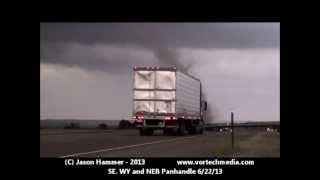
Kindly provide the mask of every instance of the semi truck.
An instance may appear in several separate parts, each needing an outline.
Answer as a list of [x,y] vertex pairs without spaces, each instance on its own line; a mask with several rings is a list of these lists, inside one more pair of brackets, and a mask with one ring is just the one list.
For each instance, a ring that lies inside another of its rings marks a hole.
[[139,67],[135,66],[133,69],[133,112],[132,112],[134,123],[139,130],[140,135],[144,136],[153,135],[154,130],[161,129],[163,130],[164,134],[185,135],[186,133],[193,134],[203,134],[206,117],[207,103],[204,99],[202,92],[202,85],[200,80],[186,73],[181,72],[175,67]]

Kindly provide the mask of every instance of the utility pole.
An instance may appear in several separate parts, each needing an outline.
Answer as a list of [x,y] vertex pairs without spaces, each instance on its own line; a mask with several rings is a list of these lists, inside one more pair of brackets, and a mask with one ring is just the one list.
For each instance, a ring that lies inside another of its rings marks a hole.
[[235,113],[231,112],[231,137],[232,149],[234,149],[234,114]]

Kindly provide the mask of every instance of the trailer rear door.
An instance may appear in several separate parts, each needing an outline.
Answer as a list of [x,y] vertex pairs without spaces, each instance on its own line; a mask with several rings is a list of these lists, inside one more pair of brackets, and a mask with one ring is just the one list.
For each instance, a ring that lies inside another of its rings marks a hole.
[[176,75],[175,71],[148,70],[140,70],[134,72],[134,113],[142,112],[143,113],[158,113],[156,114],[163,113],[165,114],[170,113],[175,113],[175,102],[176,98],[175,97]]

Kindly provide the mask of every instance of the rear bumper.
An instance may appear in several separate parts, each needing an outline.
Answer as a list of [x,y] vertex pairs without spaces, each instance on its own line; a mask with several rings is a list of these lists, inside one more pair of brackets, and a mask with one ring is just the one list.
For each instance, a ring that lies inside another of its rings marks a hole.
[[167,126],[152,126],[148,125],[150,126],[136,125],[137,128],[144,128],[159,129],[173,129],[178,127],[176,126],[169,125]]
[[149,119],[151,120],[145,120],[142,122],[137,122],[136,120],[135,125],[135,126],[139,128],[145,128],[160,129],[173,128],[177,128],[178,126],[178,125],[177,121],[167,120],[157,120],[151,119],[153,120]]

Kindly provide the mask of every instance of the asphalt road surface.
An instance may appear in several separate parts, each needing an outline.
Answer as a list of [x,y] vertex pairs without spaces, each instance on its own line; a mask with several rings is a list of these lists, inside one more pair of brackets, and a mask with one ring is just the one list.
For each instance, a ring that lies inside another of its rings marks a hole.
[[131,130],[40,130],[40,157],[212,157],[216,156],[220,149],[225,151],[226,147],[230,147],[229,139],[230,135],[225,132],[219,132],[207,131],[202,135],[170,136],[164,136],[161,131],[157,132],[152,136],[140,136],[137,129]]

